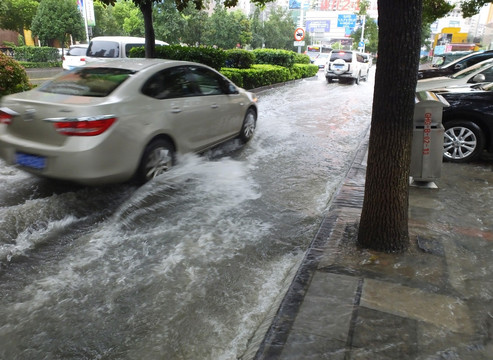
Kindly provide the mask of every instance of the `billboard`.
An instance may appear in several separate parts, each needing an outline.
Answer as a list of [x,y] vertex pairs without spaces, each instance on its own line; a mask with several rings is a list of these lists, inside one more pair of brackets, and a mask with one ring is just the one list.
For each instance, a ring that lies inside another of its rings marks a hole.
[[312,33],[315,32],[330,32],[330,20],[307,20],[306,23],[305,27],[307,31]]

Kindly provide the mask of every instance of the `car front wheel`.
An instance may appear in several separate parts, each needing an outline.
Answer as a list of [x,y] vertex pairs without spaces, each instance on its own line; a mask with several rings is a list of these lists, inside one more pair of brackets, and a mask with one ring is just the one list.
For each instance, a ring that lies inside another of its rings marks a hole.
[[138,170],[137,177],[139,182],[144,183],[162,174],[170,169],[174,164],[174,158],[175,158],[173,146],[165,139],[156,139],[147,146],[145,150]]
[[246,114],[243,123],[239,136],[240,139],[245,143],[249,141],[253,136],[255,132],[256,124],[256,113],[253,109],[249,109]]
[[471,161],[475,159],[480,155],[484,148],[484,136],[479,126],[472,122],[468,121],[456,120],[445,124],[444,141],[444,159],[451,162],[456,162],[458,163]]

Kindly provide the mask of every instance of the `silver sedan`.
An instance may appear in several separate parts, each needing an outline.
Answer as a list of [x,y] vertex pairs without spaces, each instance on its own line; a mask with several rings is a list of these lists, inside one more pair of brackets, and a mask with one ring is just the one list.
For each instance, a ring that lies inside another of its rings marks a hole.
[[140,182],[148,181],[166,171],[174,164],[177,154],[203,151],[237,136],[244,143],[251,139],[255,130],[258,112],[256,95],[236,86],[229,80],[213,69],[198,63],[153,59],[126,59],[86,66],[67,72],[33,90],[3,97],[0,106],[0,156],[8,163],[40,176],[72,181],[84,184],[99,184],[121,182],[136,179]]

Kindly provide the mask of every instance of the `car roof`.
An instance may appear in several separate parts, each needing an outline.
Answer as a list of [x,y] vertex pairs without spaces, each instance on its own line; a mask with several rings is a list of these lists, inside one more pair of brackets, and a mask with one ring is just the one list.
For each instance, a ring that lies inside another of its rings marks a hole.
[[[122,36],[99,36],[91,39],[91,43],[93,41],[113,41],[134,42],[145,42],[145,38],[140,37]],[[167,44],[166,42],[156,39],[155,42],[161,44]]]

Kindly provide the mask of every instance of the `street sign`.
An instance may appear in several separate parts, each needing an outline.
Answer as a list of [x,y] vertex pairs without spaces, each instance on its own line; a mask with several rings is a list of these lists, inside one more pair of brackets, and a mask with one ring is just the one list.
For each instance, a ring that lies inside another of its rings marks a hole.
[[338,15],[337,23],[337,27],[345,27],[354,28],[356,24],[357,19],[357,15],[353,14],[342,14]]
[[305,34],[305,30],[302,28],[297,28],[295,31],[294,35],[294,39],[297,41],[302,41],[304,38]]
[[305,46],[305,41],[294,41],[294,45],[295,47],[298,46]]
[[360,41],[358,44],[358,47],[362,48],[365,47],[365,42],[364,41]]

